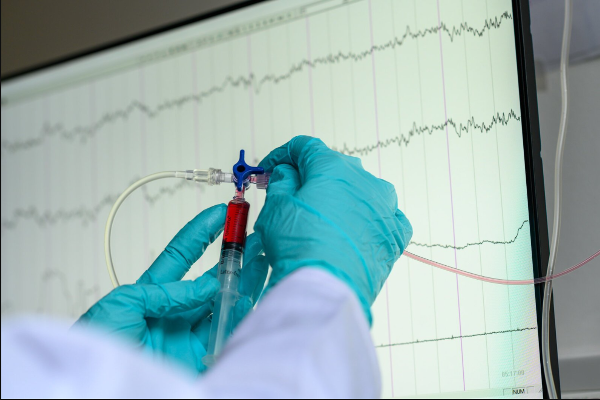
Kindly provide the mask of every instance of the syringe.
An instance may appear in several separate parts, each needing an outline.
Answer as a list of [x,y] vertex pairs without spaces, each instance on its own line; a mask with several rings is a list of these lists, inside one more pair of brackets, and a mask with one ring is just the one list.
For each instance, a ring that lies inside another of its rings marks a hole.
[[241,273],[248,216],[250,205],[244,198],[244,187],[240,190],[236,190],[236,196],[228,204],[221,252],[217,274],[221,287],[215,298],[211,327],[206,355],[201,361],[208,367],[212,366],[223,348],[233,329],[233,312],[235,304],[240,297],[238,290]]

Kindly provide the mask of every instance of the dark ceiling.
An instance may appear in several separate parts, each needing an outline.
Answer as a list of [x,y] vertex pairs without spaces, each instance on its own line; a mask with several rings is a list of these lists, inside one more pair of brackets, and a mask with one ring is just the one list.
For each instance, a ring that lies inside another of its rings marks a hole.
[[241,0],[179,0],[175,1],[155,0],[54,0],[50,1],[34,0],[1,0],[1,71],[2,77],[84,51],[183,20],[236,3]]

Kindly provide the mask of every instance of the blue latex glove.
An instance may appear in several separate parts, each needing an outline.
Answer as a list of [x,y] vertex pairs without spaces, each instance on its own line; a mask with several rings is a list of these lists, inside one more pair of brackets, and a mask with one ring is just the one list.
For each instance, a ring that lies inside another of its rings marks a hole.
[[360,159],[344,155],[328,148],[320,139],[304,136],[298,136],[270,153],[259,165],[272,173],[267,191],[266,201],[255,225],[255,229],[264,245],[265,253],[273,269],[269,283],[270,287],[297,269],[304,267],[317,267],[328,271],[349,285],[356,294],[370,323],[372,322],[370,308],[393,267],[412,237],[412,227],[403,213],[398,209],[397,196],[393,185],[372,175],[363,169]]
[[[89,325],[99,327],[110,333],[130,339],[154,355],[173,359],[200,373],[206,369],[201,360],[206,353],[214,297],[221,286],[216,278],[217,266],[193,281],[180,281],[192,265],[223,230],[227,206],[222,204],[203,211],[178,232],[166,248],[135,284],[119,286],[96,303],[76,322],[76,326]],[[237,322],[251,309],[261,294],[268,270],[268,264],[262,252],[262,245],[255,234],[247,237],[240,287],[242,297],[236,304],[234,315]]]

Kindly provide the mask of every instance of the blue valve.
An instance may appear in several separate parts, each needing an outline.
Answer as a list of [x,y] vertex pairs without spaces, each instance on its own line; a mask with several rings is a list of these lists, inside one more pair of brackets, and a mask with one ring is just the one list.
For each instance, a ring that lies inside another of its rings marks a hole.
[[235,184],[238,191],[241,191],[245,181],[252,175],[259,175],[264,174],[264,169],[261,167],[253,167],[248,165],[245,161],[245,152],[242,148],[240,151],[240,156],[239,160],[233,167],[233,173],[236,180]]

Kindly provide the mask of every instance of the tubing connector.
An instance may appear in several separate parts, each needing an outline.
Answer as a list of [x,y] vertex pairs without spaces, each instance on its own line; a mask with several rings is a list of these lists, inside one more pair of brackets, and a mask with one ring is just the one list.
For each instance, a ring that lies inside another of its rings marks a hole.
[[268,186],[269,181],[271,173],[265,173],[261,175],[254,175],[249,178],[249,182],[255,184],[257,189],[266,189]]
[[210,168],[207,170],[200,170],[198,169],[182,171],[176,171],[175,177],[194,181],[198,183],[206,183],[210,185],[218,185],[221,183],[230,183],[234,182],[233,178],[233,174],[224,172],[220,169]]

